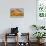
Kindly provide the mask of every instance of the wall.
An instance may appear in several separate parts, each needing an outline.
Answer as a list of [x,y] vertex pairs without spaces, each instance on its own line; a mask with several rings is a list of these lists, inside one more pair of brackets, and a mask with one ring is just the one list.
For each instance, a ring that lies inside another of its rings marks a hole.
[[[22,32],[30,32],[30,36],[32,36],[32,29],[29,27],[33,24],[36,24],[36,0],[1,0],[0,3],[0,34],[2,34],[6,32],[7,30],[8,29],[12,27],[14,27],[18,26],[19,27],[19,31]],[[10,8],[24,8],[24,17],[20,18],[22,17],[15,18],[17,17],[14,18],[11,18],[10,15]]]

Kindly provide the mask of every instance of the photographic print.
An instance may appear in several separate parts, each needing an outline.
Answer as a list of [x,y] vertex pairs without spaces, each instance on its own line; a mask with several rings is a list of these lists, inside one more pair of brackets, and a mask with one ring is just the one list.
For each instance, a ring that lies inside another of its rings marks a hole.
[[10,16],[24,16],[24,9],[22,8],[11,8],[10,11]]

